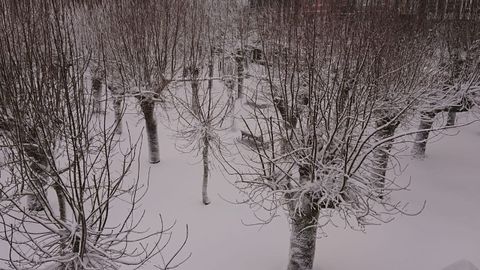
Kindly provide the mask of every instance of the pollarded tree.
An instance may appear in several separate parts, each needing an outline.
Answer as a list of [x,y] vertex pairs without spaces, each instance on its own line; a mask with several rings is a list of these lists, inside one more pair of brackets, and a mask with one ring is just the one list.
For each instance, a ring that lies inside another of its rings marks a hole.
[[[377,151],[387,151],[392,141],[416,132],[395,133],[383,132],[404,118],[425,90],[420,81],[423,77],[415,74],[424,70],[421,52],[403,56],[399,59],[386,59],[392,54],[398,56],[409,43],[395,47],[397,40],[386,32],[389,26],[399,27],[393,21],[383,17],[373,20],[371,14],[358,13],[340,16],[312,13],[294,5],[271,11],[258,26],[266,63],[268,89],[262,93],[270,102],[271,106],[267,108],[254,107],[249,115],[244,115],[245,135],[251,142],[236,159],[229,161],[231,172],[239,177],[238,185],[244,192],[252,206],[270,211],[273,217],[280,208],[286,209],[291,225],[289,270],[312,270],[317,230],[341,219],[348,228],[363,229],[365,225],[390,221],[393,214],[404,213],[403,204],[390,198],[389,193],[402,189],[382,172],[375,171],[370,161],[379,159]],[[393,110],[387,106],[393,103],[392,99],[400,101]],[[375,23],[384,23],[386,28],[371,26]],[[379,181],[389,184],[377,185]]]
[[468,111],[474,106],[477,98],[480,93],[478,87],[480,84],[479,74],[480,70],[480,45],[479,47],[480,34],[477,21],[474,19],[470,21],[461,21],[457,20],[443,21],[435,25],[438,29],[436,34],[435,43],[436,54],[431,59],[438,70],[435,83],[431,85],[430,94],[426,96],[418,110],[420,111],[420,119],[419,130],[425,130],[416,135],[415,143],[412,149],[412,154],[418,158],[424,158],[427,143],[430,134],[428,130],[433,127],[436,116],[443,112],[447,114],[446,123],[447,127],[455,127],[456,113]]
[[[184,65],[189,72],[178,82],[190,82],[191,95],[186,86],[183,92],[179,88],[172,89],[170,97],[175,109],[177,117],[173,118],[178,122],[177,135],[182,141],[176,145],[183,152],[196,152],[202,159],[203,170],[202,193],[202,201],[207,206],[211,201],[208,196],[208,184],[211,167],[212,159],[222,155],[225,150],[224,144],[219,136],[227,114],[232,103],[231,96],[231,91],[225,91],[225,87],[222,88],[222,77],[214,77],[215,50],[217,29],[215,29],[215,17],[211,13],[215,9],[214,2],[206,1],[195,1],[190,10],[188,21],[193,26],[184,28],[191,30],[186,32],[184,38],[186,62]],[[194,26],[202,23],[202,27]]]
[[182,96],[177,93],[172,93],[172,100],[178,116],[176,119],[179,123],[177,131],[177,137],[183,141],[178,144],[180,151],[189,153],[194,152],[201,156],[203,168],[202,191],[202,200],[205,205],[209,205],[211,201],[208,196],[208,183],[212,160],[212,156],[217,159],[226,151],[224,144],[219,134],[225,129],[221,127],[229,110],[230,103],[229,94],[224,90],[219,90],[218,84],[213,87],[213,83],[203,81],[203,83],[198,83],[198,92],[196,98],[198,98],[198,107],[195,109],[190,106],[191,102],[188,98]]
[[[47,2],[29,1],[7,1],[0,4],[3,19],[0,23],[2,31],[0,42],[2,65],[0,69],[0,99],[2,138],[2,150],[8,153],[8,164],[3,179],[0,204],[1,218],[0,242],[8,244],[8,251],[1,254],[2,268],[17,269],[36,269],[42,267],[50,269],[118,269],[123,265],[142,266],[162,250],[161,236],[167,228],[160,224],[159,229],[148,233],[136,233],[139,222],[134,215],[143,192],[138,178],[128,181],[133,162],[137,153],[136,142],[129,141],[120,152],[114,138],[114,128],[107,123],[94,121],[91,96],[85,89],[83,79],[88,66],[91,53],[79,34],[82,28],[80,21],[86,10],[74,1],[51,1]],[[123,218],[112,220],[111,203],[121,201],[127,202]],[[29,210],[24,207],[22,202],[25,195],[35,196],[36,206]],[[151,247],[146,249],[141,242],[158,236]],[[56,194],[57,203],[48,195],[51,187]],[[41,214],[35,212],[42,210]]]
[[177,16],[185,7],[185,0],[166,1],[142,1],[141,4],[130,0],[123,0],[103,6],[103,15],[107,20],[100,30],[110,34],[102,36],[103,51],[101,54],[106,64],[106,69],[110,71],[106,81],[107,87],[111,90],[118,107],[119,99],[133,96],[138,99],[140,108],[145,119],[147,137],[151,163],[158,163],[160,159],[157,124],[155,113],[155,103],[161,101],[161,95],[177,72],[178,68],[179,41],[182,25],[183,16]]
[[126,78],[123,78],[116,69],[118,65],[114,64],[112,55],[108,48],[109,35],[115,32],[109,33],[108,20],[106,14],[109,6],[106,1],[104,6],[95,2],[86,2],[85,4],[88,8],[88,12],[80,18],[81,22],[81,30],[78,31],[84,43],[92,53],[91,60],[88,67],[85,80],[93,98],[93,111],[100,113],[99,116],[104,116],[103,112],[109,108],[109,102],[111,99],[115,120],[115,134],[122,135],[122,119],[126,108],[125,93],[128,88],[126,84]]
[[[415,114],[416,109],[419,105],[419,98],[428,93],[432,78],[436,76],[436,69],[426,69],[430,63],[427,57],[432,55],[432,37],[429,30],[430,24],[412,17],[404,18],[390,12],[379,13],[375,10],[365,10],[373,13],[366,26],[370,28],[371,35],[370,39],[374,41],[370,44],[373,61],[370,69],[369,82],[374,90],[377,103],[373,116],[374,127],[379,130],[374,136],[375,141],[381,142],[386,139],[393,137],[400,125],[408,126]],[[369,161],[371,166],[372,177],[381,194],[385,184],[389,161],[389,155],[396,141],[391,140],[377,147],[374,151]]]

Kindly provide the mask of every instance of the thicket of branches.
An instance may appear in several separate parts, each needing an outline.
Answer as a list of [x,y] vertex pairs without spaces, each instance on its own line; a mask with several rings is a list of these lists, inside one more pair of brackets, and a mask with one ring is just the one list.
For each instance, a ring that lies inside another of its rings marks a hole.
[[[140,179],[133,169],[140,170],[141,166],[134,163],[140,150],[138,139],[129,137],[121,142],[117,138],[119,122],[108,123],[106,110],[98,110],[100,103],[107,105],[108,95],[99,100],[100,79],[110,77],[118,90],[125,92],[133,86],[125,84],[136,78],[148,84],[151,78],[143,73],[151,71],[141,63],[132,63],[134,69],[146,69],[140,73],[144,77],[122,78],[131,75],[122,68],[120,72],[110,67],[125,67],[113,59],[106,34],[92,30],[104,29],[98,20],[89,21],[89,13],[108,15],[102,8],[119,8],[114,2],[91,6],[75,1],[4,1],[0,5],[2,15],[0,45],[1,50],[0,87],[0,125],[3,157],[1,198],[0,241],[9,248],[1,253],[0,260],[10,269],[118,269],[122,266],[140,267],[160,255],[168,243],[171,227],[165,226],[160,218],[152,231],[142,232],[139,227],[143,215],[136,209],[146,191],[147,179]],[[131,33],[112,33],[108,38],[137,39],[133,34],[145,30],[145,25],[134,25]],[[168,270],[175,267],[173,259],[167,258],[162,266],[158,261],[153,264]],[[158,21],[152,33],[160,35],[164,29]],[[112,204],[126,204],[125,211],[112,210]],[[125,49],[113,52],[128,55],[133,48],[126,44]],[[159,43],[171,34],[167,33],[152,40]],[[135,9],[140,12],[149,12],[149,5]],[[122,218],[111,218],[112,211],[123,214]],[[132,6],[133,1],[122,1],[123,4]]]
[[[300,269],[311,269],[313,265],[317,229],[332,224],[363,230],[365,225],[390,222],[396,214],[415,214],[419,212],[405,212],[406,202],[395,201],[389,194],[408,188],[395,183],[396,144],[406,142],[412,134],[417,136],[414,152],[418,145],[427,141],[429,131],[443,129],[443,126],[426,125],[423,117],[419,129],[409,126],[418,114],[445,112],[449,113],[465,111],[472,107],[478,80],[478,56],[467,56],[469,64],[462,60],[458,50],[475,50],[473,41],[478,40],[478,31],[472,22],[469,33],[455,28],[459,23],[426,21],[426,17],[406,16],[391,11],[365,7],[361,10],[344,13],[324,13],[312,12],[303,6],[284,1],[268,5],[255,13],[255,28],[260,41],[266,75],[260,79],[266,87],[253,93],[264,98],[270,106],[253,108],[243,120],[252,143],[239,152],[239,157],[229,162],[231,172],[239,177],[238,183],[253,208],[271,213],[262,222],[268,223],[282,208],[286,210],[291,223],[289,270]],[[470,42],[462,42],[460,37],[467,36]],[[438,59],[446,53],[448,60]],[[456,33],[454,39],[447,34]]]
[[[467,111],[477,105],[480,86],[480,31],[472,5],[451,16],[444,11],[433,14],[427,0],[402,8],[397,0],[382,8],[375,5],[376,1],[325,1],[323,5],[309,1],[266,1],[248,8],[241,1],[195,0],[13,1],[0,2],[0,126],[2,151],[0,205],[0,241],[8,245],[9,253],[0,255],[1,262],[11,269],[118,269],[123,266],[140,267],[147,263],[163,269],[175,268],[177,252],[160,266],[156,260],[169,242],[169,229],[160,220],[154,231],[139,232],[142,216],[136,210],[146,190],[148,179],[139,179],[140,164],[136,164],[141,145],[122,124],[125,111],[133,105],[144,120],[150,163],[160,163],[157,115],[159,108],[168,114],[180,141],[181,150],[202,156],[202,203],[210,204],[207,190],[213,159],[238,179],[236,183],[254,209],[267,211],[268,216],[260,221],[267,224],[279,211],[287,211],[291,225],[289,270],[309,270],[313,265],[317,231],[332,223],[362,231],[366,225],[390,222],[396,214],[417,214],[404,211],[407,203],[393,200],[390,193],[407,189],[396,182],[398,149],[414,136],[413,155],[423,158],[430,132],[456,127],[456,113]],[[113,204],[127,204],[122,220],[112,220]],[[226,145],[226,134],[237,132],[241,133],[236,148]]]

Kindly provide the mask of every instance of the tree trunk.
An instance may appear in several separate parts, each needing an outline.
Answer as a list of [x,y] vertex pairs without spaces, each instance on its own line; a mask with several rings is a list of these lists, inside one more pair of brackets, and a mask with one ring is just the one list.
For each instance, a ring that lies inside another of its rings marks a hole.
[[[57,178],[53,184],[52,186],[57,196],[57,198],[59,209],[59,217],[62,222],[66,222],[66,200],[65,195],[61,187],[58,183],[57,181],[61,181],[61,179]],[[69,241],[69,238],[64,238],[60,244],[60,248],[62,251],[62,255],[64,255],[65,249],[67,245],[67,243],[63,241]],[[62,265],[62,267],[64,266],[66,265]],[[65,267],[65,269],[69,269],[67,268]]]
[[317,228],[317,224],[319,212],[318,208],[313,209],[309,207],[302,214],[294,213],[291,222],[290,250],[289,257],[288,270],[311,270],[313,266],[315,252]]
[[[27,208],[31,211],[40,211],[44,210],[44,206],[41,197],[46,198],[44,189],[44,185],[48,182],[46,180],[47,176],[45,170],[47,168],[48,164],[47,156],[45,154],[42,149],[37,146],[31,145],[25,145],[24,149],[26,154],[31,160],[29,164],[31,175],[29,178],[30,189],[33,194],[27,196]],[[36,142],[31,143],[35,144]]]
[[240,99],[243,97],[243,75],[244,71],[243,62],[243,57],[238,57],[238,55],[235,59],[237,67],[237,86],[238,84],[237,98]]
[[122,113],[123,115],[122,106],[122,98],[116,97],[113,100],[113,104],[115,119],[114,128],[115,126],[114,132],[117,134],[121,135],[122,133]]
[[433,112],[422,112],[421,115],[421,119],[419,127],[419,130],[424,130],[416,134],[415,142],[412,151],[413,156],[416,158],[423,159],[425,156],[426,146],[429,135],[430,129],[432,128],[434,119],[437,113]]
[[214,66],[213,51],[211,51],[211,54],[208,65],[208,75],[210,79],[208,81],[208,89],[211,90],[213,85],[213,80],[211,79],[214,75]]
[[[43,211],[44,209],[44,207],[41,201],[38,197],[39,195],[35,189],[34,187],[31,191],[35,194],[28,195],[27,198],[27,206],[28,210],[33,211]],[[43,192],[43,186],[37,186],[38,192]]]
[[203,159],[203,174],[202,195],[202,199],[204,204],[206,205],[210,204],[211,201],[209,200],[207,190],[208,186],[209,166],[208,154],[209,150],[209,143],[208,134],[204,139],[203,149],[202,153]]
[[454,126],[456,122],[456,112],[454,111],[450,111],[449,110],[448,115],[446,126],[449,127]]
[[[373,153],[373,162],[372,173],[373,185],[376,189],[381,198],[383,197],[383,191],[385,187],[385,179],[389,158],[390,151],[393,145],[393,141],[390,141],[376,148]],[[395,131],[399,124],[398,121],[387,126],[376,133],[376,141],[381,141],[391,137],[394,135]],[[383,119],[376,122],[377,128],[385,125],[392,120],[390,119]]]
[[154,113],[155,104],[153,100],[149,98],[144,98],[146,99],[141,100],[141,105],[142,111],[144,115],[146,126],[146,130],[149,148],[150,163],[154,164],[160,162],[159,144],[158,137],[157,129],[157,125]]
[[198,81],[197,81],[194,79],[191,84],[192,90],[192,109],[193,111],[197,116],[200,112],[200,107],[199,92],[199,87]]
[[200,72],[198,68],[194,67],[193,66],[190,70],[190,71],[192,78],[191,84],[192,94],[192,111],[197,115],[199,115],[201,107],[200,103],[199,92],[199,85],[198,78],[200,74],[198,73]]
[[93,112],[96,113],[101,113],[102,111],[102,83],[101,79],[97,78],[98,77],[93,77],[92,80],[92,86],[94,101],[94,105]]
[[284,99],[280,98],[274,98],[274,105],[276,109],[280,114],[282,118],[284,124],[285,132],[283,138],[281,138],[281,153],[284,154],[294,149],[291,149],[290,140],[293,135],[293,131],[297,124],[298,118],[298,114],[291,112],[293,111],[288,111],[289,108]]
[[57,197],[59,208],[59,212],[60,220],[64,222],[66,221],[66,204],[65,197],[63,191],[61,187],[56,181],[61,181],[61,179],[57,179],[54,183],[53,185],[53,189],[55,190]]
[[229,96],[229,101],[231,105],[228,113],[230,115],[231,119],[231,131],[233,132],[237,131],[236,117],[235,115],[236,105],[236,101],[234,93],[234,84],[232,83],[228,83],[226,84],[229,92],[228,94]]

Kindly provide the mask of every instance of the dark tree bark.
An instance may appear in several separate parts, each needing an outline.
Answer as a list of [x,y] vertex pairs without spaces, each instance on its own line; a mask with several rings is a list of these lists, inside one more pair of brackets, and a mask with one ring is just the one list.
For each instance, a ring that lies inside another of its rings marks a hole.
[[56,181],[60,181],[62,179],[58,178],[54,183],[53,186],[53,188],[57,196],[57,198],[59,206],[59,212],[60,220],[64,222],[66,221],[66,201],[64,192],[61,187],[61,185],[57,182]]
[[237,94],[237,98],[240,99],[243,97],[243,84],[244,78],[243,80],[244,68],[243,63],[244,59],[243,54],[242,52],[238,52],[236,56],[235,55],[235,60],[237,68],[237,88],[238,86]]
[[454,126],[456,122],[456,116],[457,112],[455,111],[449,111],[448,113],[446,126],[449,127]]
[[108,86],[108,90],[109,90],[113,98],[113,106],[115,119],[114,126],[114,132],[117,134],[121,135],[123,131],[122,121],[123,115],[123,104],[124,98],[122,95],[125,93],[121,91],[116,87],[110,86]]
[[122,117],[123,111],[122,109],[123,99],[119,97],[114,97],[113,101],[113,105],[115,118],[115,124],[114,122],[115,128],[115,133],[121,135],[123,130],[122,129]]
[[227,86],[229,93],[228,91],[229,98],[228,98],[231,105],[228,113],[231,117],[231,129],[232,131],[236,131],[237,130],[236,115],[235,117],[236,104],[235,100],[236,100],[234,91],[234,83],[230,81],[227,81],[226,84],[226,88]]
[[433,112],[422,112],[421,115],[421,119],[419,127],[419,130],[424,130],[418,133],[417,133],[414,145],[412,151],[412,153],[415,158],[419,158],[421,159],[425,157],[426,146],[430,131],[428,131],[432,128],[434,119],[437,113]]
[[[389,158],[390,152],[393,145],[393,141],[389,141],[375,149],[373,153],[373,166],[372,171],[373,185],[377,190],[381,197],[383,197],[383,191],[382,191],[385,187],[385,180],[386,174]],[[377,128],[384,126],[386,126],[380,130],[376,134],[376,141],[382,141],[391,137],[394,135],[396,129],[400,123],[399,121],[395,121],[390,123],[392,119],[387,118],[383,118],[375,122]]]
[[29,163],[29,168],[31,173],[30,177],[31,181],[28,182],[32,185],[29,188],[33,194],[27,196],[27,206],[30,211],[40,211],[44,210],[44,205],[42,201],[41,197],[45,198],[45,194],[44,187],[46,183],[47,174],[45,170],[48,165],[48,159],[45,153],[37,146],[35,141],[32,141],[32,143],[25,144],[24,148],[25,154],[31,161]]
[[154,114],[155,102],[150,98],[143,98],[140,103],[143,114],[145,119],[147,136],[149,148],[150,163],[154,164],[160,162],[159,144],[158,137],[157,128],[157,124],[156,119]]
[[[289,107],[286,103],[284,99],[280,98],[275,98],[274,101],[274,105],[277,110],[280,114],[284,122],[284,126],[287,132],[285,133],[287,136],[291,136],[291,134],[296,126],[298,121],[299,114],[298,112],[288,111]],[[292,150],[290,146],[289,139],[291,139],[287,137],[282,139],[281,150],[282,154]]]
[[[312,270],[315,253],[317,229],[317,224],[319,213],[319,208],[312,208],[310,204],[306,204],[308,205],[303,209],[302,213],[296,212],[291,216],[291,225],[290,248],[289,255],[288,270]],[[290,209],[291,213],[296,210]]]
[[192,74],[192,80],[191,84],[192,92],[192,109],[194,113],[198,115],[199,114],[201,109],[200,107],[199,88],[199,83],[197,79],[198,79],[199,74],[199,70],[196,68],[192,68],[191,72]]
[[213,84],[213,80],[211,79],[214,75],[214,65],[213,52],[212,50],[208,64],[208,75],[210,79],[208,81],[208,89],[212,89]]
[[92,79],[92,87],[94,102],[93,100],[94,104],[93,112],[95,113],[99,113],[103,112],[102,99],[102,82],[100,78],[94,77]]
[[[280,114],[285,123],[285,128],[288,129],[293,129],[296,127],[298,120],[299,115],[298,111],[293,111],[292,107],[285,103],[287,102],[282,98],[275,98],[274,100],[274,104],[276,108]],[[291,109],[290,111],[287,109]]]

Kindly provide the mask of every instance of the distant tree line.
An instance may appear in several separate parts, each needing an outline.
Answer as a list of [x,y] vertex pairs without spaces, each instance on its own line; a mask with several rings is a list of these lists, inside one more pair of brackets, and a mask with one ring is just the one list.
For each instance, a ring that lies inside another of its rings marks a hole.
[[302,0],[298,1],[288,0],[249,0],[249,7],[259,9],[269,7],[296,8],[300,8],[310,12],[319,14],[326,13],[348,13],[375,10],[381,12],[389,12],[403,16],[417,16],[428,19],[437,20],[451,19],[472,20],[479,20],[480,16],[480,1],[476,0]]

